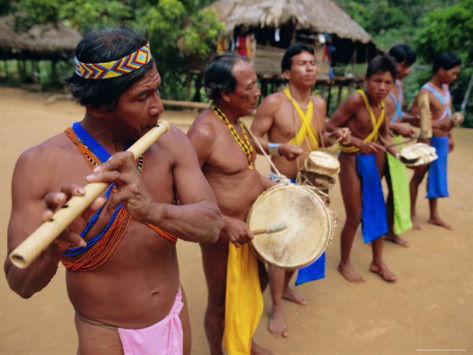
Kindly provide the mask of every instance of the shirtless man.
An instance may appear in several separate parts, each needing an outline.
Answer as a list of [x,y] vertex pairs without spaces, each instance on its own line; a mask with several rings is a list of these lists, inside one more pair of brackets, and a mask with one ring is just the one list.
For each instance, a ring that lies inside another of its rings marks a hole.
[[[283,75],[288,81],[288,88],[268,96],[259,107],[252,125],[251,129],[265,151],[272,156],[272,161],[282,174],[294,181],[305,156],[299,157],[304,153],[316,150],[319,146],[320,137],[324,137],[324,146],[330,146],[332,141],[325,133],[326,103],[320,96],[313,96],[312,90],[316,80],[317,69],[313,49],[303,44],[295,44],[286,51],[282,60],[281,67]],[[306,305],[306,299],[288,287],[294,271],[286,271],[273,266],[268,266],[272,304],[268,326],[269,331],[276,336],[288,337],[288,333],[282,306],[282,298],[302,305]],[[323,256],[309,268],[318,268],[320,276],[325,274],[325,264]],[[349,132],[347,128],[336,129],[335,138],[343,138],[345,143],[349,143],[345,136],[348,136]],[[311,132],[307,131],[304,121],[308,122]],[[296,134],[301,130],[306,132],[302,134]]]
[[[225,54],[214,59],[205,71],[204,78],[207,95],[212,101],[212,106],[197,117],[188,132],[188,136],[196,151],[202,169],[216,196],[218,205],[223,215],[224,224],[218,241],[214,244],[201,243],[204,269],[208,288],[208,303],[205,318],[205,328],[211,355],[222,354],[222,338],[229,354],[252,353],[267,353],[267,351],[250,342],[262,312],[262,298],[258,275],[258,265],[254,252],[248,243],[253,237],[245,220],[250,207],[258,196],[271,185],[269,179],[263,178],[254,168],[255,153],[249,138],[249,134],[241,124],[238,118],[250,115],[255,108],[261,93],[257,83],[257,76],[251,64],[240,57],[230,54]],[[234,279],[234,270],[239,277],[240,270],[233,265],[236,253],[242,253],[246,255],[249,266],[244,263],[246,280]],[[236,329],[232,322],[234,312],[238,312],[243,327]],[[242,337],[236,341],[235,333]]]
[[[396,277],[388,268],[384,262],[382,255],[383,236],[388,232],[385,207],[380,178],[385,166],[385,153],[386,149],[378,140],[380,135],[389,145],[392,141],[388,133],[387,121],[391,117],[386,117],[385,100],[391,89],[396,76],[396,69],[395,64],[391,58],[386,56],[378,56],[369,62],[365,81],[366,85],[366,90],[359,90],[348,98],[339,108],[331,118],[327,126],[327,131],[332,132],[339,128],[344,126],[349,128],[351,132],[351,141],[350,146],[340,146],[341,152],[339,158],[341,166],[340,176],[340,183],[346,214],[346,220],[341,235],[341,259],[337,269],[348,281],[356,283],[364,282],[363,278],[353,267],[350,261],[350,253],[356,231],[361,221],[364,242],[372,244],[373,259],[369,270],[378,274],[385,280],[391,282],[395,281]],[[398,156],[398,151],[394,145],[387,148],[394,156]]]
[[432,71],[433,75],[430,81],[423,86],[414,104],[412,113],[415,114],[419,113],[419,97],[423,94],[427,94],[429,98],[430,110],[432,117],[432,132],[433,136],[430,140],[430,144],[436,148],[439,158],[427,166],[420,167],[416,169],[410,183],[412,223],[416,229],[420,229],[420,224],[417,218],[415,207],[418,191],[418,187],[429,169],[429,174],[427,186],[427,197],[429,200],[430,216],[428,222],[448,229],[453,227],[441,218],[438,211],[438,198],[443,198],[448,197],[447,172],[447,157],[449,152],[453,151],[454,147],[454,141],[451,132],[453,125],[451,120],[452,110],[452,103],[449,86],[457,77],[460,71],[461,61],[454,53],[442,52],[434,59]]
[[[163,107],[159,94],[160,78],[146,40],[132,30],[124,28],[110,28],[88,32],[78,45],[76,52],[76,71],[68,81],[73,95],[85,109],[84,119],[69,129],[24,152],[17,162],[13,177],[13,204],[8,231],[8,250],[15,248],[44,221],[49,220],[55,210],[65,206],[71,195],[84,195],[83,185],[87,182],[115,183],[115,187],[91,229],[85,228],[89,216],[106,202],[103,197],[97,199],[89,210],[76,220],[26,269],[18,269],[7,259],[5,263],[6,276],[11,288],[25,299],[46,287],[56,273],[60,260],[67,266],[66,280],[69,298],[76,312],[75,321],[79,339],[78,354],[190,354],[190,327],[187,308],[180,284],[175,244],[177,238],[195,242],[214,242],[218,237],[221,226],[221,216],[213,194],[200,169],[192,145],[181,131],[173,127],[144,153],[137,166],[131,154],[122,152],[158,122]],[[122,58],[130,58],[131,65],[112,70],[88,70],[83,63],[113,63]],[[114,221],[109,228],[104,227],[109,220]],[[86,234],[83,240],[79,235],[82,229]],[[118,209],[118,216],[111,216]],[[181,205],[173,204],[178,199]]]
[[[410,213],[410,199],[408,181],[408,171],[405,165],[389,153],[387,153],[387,161],[385,173],[388,189],[388,195],[386,204],[388,215],[388,224],[389,232],[385,239],[407,248],[408,242],[398,234],[400,234],[412,228]],[[412,49],[406,44],[398,44],[391,48],[388,53],[396,62],[397,74],[395,82],[389,94],[388,100],[392,101],[395,111],[389,123],[390,131],[396,135],[393,138],[394,142],[399,143],[412,136],[414,132],[410,125],[406,122],[414,123],[418,118],[403,111],[404,95],[402,84],[402,80],[410,74],[411,66],[416,61],[416,56]]]

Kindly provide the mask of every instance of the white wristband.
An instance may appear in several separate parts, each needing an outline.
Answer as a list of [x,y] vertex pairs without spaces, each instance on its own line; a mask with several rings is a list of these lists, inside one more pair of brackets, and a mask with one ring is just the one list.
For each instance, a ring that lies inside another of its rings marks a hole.
[[268,147],[269,155],[274,156],[280,156],[279,149],[280,144],[274,143],[268,143]]

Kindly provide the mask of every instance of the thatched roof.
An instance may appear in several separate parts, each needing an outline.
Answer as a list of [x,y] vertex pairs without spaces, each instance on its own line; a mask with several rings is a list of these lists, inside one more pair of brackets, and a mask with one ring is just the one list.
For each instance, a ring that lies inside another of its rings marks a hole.
[[219,16],[221,21],[225,23],[227,32],[231,32],[235,27],[241,25],[263,27],[278,27],[281,25],[292,21],[297,29],[304,29],[319,33],[324,32],[335,34],[340,38],[344,38],[365,43],[373,42],[371,36],[341,8],[334,1],[328,0],[220,0],[209,6],[215,10]]
[[15,20],[13,16],[0,17],[0,59],[22,58],[23,59],[47,59],[58,60],[73,57],[77,45],[81,38],[81,36],[77,31],[59,23],[59,24],[38,25],[25,32],[15,32]]

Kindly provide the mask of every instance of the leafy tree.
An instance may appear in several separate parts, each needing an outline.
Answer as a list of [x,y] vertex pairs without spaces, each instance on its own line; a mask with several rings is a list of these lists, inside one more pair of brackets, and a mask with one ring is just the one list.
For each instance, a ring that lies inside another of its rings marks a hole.
[[[463,59],[462,70],[459,77],[452,87],[454,101],[454,105],[458,109],[473,71],[473,65],[471,64],[473,59],[473,0],[461,0],[450,6],[434,10],[422,18],[420,22],[421,26],[416,30],[414,41],[418,51],[428,60],[436,53],[444,51],[454,52]],[[473,126],[473,99],[471,96],[467,108],[467,126]]]

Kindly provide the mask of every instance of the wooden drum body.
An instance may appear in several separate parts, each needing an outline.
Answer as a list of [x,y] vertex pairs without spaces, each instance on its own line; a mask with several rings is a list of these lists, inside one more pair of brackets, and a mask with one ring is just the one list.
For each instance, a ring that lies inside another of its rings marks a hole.
[[253,205],[247,216],[247,221],[251,230],[262,228],[279,223],[285,223],[288,227],[282,231],[270,234],[263,234],[255,236],[252,242],[254,248],[261,259],[271,265],[290,270],[294,270],[312,263],[323,253],[332,237],[334,228],[334,219],[333,214],[318,195],[306,187],[290,184],[279,184],[262,193]]
[[310,153],[304,162],[304,166],[300,171],[297,180],[299,184],[310,185],[323,190],[327,192],[329,188],[335,184],[335,179],[340,170],[340,165],[338,160],[329,154],[321,151],[315,151]]

